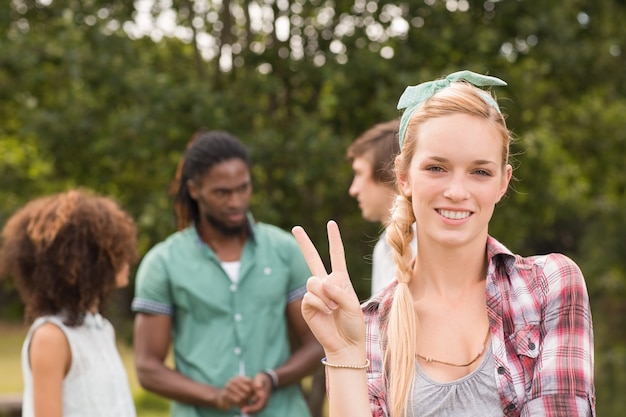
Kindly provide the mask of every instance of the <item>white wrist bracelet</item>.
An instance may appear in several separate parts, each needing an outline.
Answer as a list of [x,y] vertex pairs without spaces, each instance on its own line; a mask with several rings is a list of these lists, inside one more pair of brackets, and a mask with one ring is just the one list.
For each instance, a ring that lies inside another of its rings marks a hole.
[[267,369],[261,371],[270,377],[272,388],[274,391],[279,385],[279,381],[278,377],[276,373],[273,369]]

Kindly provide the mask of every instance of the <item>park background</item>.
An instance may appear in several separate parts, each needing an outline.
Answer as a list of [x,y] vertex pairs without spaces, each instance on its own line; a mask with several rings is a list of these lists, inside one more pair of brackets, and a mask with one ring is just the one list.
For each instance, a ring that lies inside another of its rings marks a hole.
[[[514,136],[514,181],[506,199],[497,207],[490,232],[515,252],[525,255],[549,252],[564,252],[578,263],[586,276],[594,318],[597,404],[599,417],[626,416],[626,201],[626,2],[622,0],[407,0],[403,1],[341,0],[6,0],[0,7],[0,226],[20,205],[33,198],[79,185],[116,198],[137,219],[141,255],[175,229],[168,187],[186,142],[198,128],[221,129],[235,133],[250,147],[254,161],[252,210],[256,218],[288,229],[297,224],[303,225],[323,252],[326,246],[324,225],[329,218],[337,220],[344,236],[350,273],[361,299],[369,296],[370,254],[380,226],[363,221],[355,201],[347,194],[352,172],[344,152],[353,139],[372,124],[400,116],[395,105],[404,88],[463,68],[504,78],[509,85],[495,90]],[[0,393],[20,391],[19,349],[24,331],[22,307],[9,279],[0,282]],[[133,380],[132,351],[131,287],[118,293],[106,312],[118,329],[119,342]],[[164,404],[134,385],[140,417],[164,408]]]

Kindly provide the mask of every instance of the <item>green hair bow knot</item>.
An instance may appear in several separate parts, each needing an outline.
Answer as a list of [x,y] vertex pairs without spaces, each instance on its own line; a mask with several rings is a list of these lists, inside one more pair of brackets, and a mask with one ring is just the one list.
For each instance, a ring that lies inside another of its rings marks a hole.
[[[454,82],[464,80],[478,87],[491,86],[504,86],[508,84],[504,81],[495,77],[478,74],[468,70],[464,70],[453,73],[442,79],[422,83],[418,85],[407,87],[399,100],[397,107],[398,110],[405,109],[400,120],[399,135],[399,139],[400,147],[402,147],[408,123],[415,111],[426,101],[436,93],[448,87]],[[485,93],[484,96],[485,100],[499,111],[498,105],[489,94]]]

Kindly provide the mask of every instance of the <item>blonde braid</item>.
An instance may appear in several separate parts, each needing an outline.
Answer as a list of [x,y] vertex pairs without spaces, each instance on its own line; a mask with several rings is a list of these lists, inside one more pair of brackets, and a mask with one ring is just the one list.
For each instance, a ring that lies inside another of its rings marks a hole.
[[393,255],[396,266],[396,278],[398,282],[390,311],[387,332],[387,347],[384,358],[384,365],[386,370],[390,411],[392,416],[405,416],[407,410],[406,406],[413,386],[415,364],[415,344],[417,329],[417,319],[414,313],[413,302],[408,285],[412,277],[412,267],[413,263],[411,245],[413,237],[413,224],[415,220],[410,199],[403,195],[399,195],[395,201],[391,221],[387,230],[387,240],[393,251]]

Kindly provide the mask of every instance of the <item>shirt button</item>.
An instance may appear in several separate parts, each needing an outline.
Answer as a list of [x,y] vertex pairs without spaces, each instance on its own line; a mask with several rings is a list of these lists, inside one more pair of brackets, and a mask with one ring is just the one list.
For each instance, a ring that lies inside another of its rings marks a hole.
[[270,275],[271,273],[271,268],[269,267],[265,267],[264,270],[264,274],[266,275]]
[[235,284],[231,284],[230,288],[231,292],[236,292],[237,290],[237,285]]
[[515,409],[516,407],[517,406],[513,403],[509,403],[506,408],[509,411],[511,411]]
[[528,346],[530,350],[534,350],[536,347],[536,346],[533,342],[529,342]]
[[505,374],[506,371],[504,367],[500,366],[497,370],[498,374],[502,375]]
[[238,356],[241,355],[241,348],[239,347],[235,347],[234,350],[234,354]]
[[240,314],[235,314],[234,319],[236,320],[234,321],[240,322],[242,319],[242,315]]

